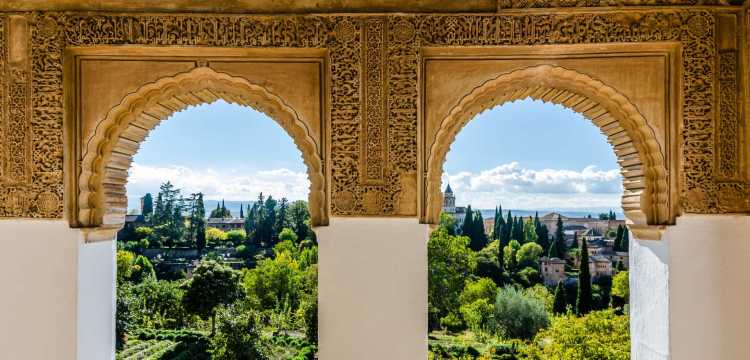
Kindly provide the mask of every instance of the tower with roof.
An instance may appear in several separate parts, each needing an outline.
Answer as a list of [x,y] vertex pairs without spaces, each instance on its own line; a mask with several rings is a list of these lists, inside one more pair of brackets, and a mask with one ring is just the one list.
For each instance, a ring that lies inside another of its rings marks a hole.
[[455,196],[449,184],[448,184],[444,192],[443,197],[443,212],[449,214],[455,214],[456,210],[455,203]]

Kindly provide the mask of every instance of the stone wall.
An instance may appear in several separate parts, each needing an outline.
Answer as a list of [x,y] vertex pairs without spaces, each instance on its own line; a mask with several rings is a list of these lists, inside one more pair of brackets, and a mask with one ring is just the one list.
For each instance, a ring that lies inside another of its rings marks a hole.
[[422,181],[426,154],[420,132],[420,80],[421,50],[427,47],[465,48],[495,46],[675,42],[681,46],[679,73],[682,85],[678,102],[668,108],[681,114],[678,137],[667,146],[679,148],[679,157],[667,161],[679,163],[677,184],[654,190],[678,192],[679,213],[711,213],[748,212],[750,205],[746,178],[742,116],[738,102],[740,53],[738,14],[720,8],[660,8],[648,9],[564,12],[553,10],[535,13],[451,15],[431,14],[387,15],[283,15],[273,16],[200,14],[178,15],[108,14],[65,12],[35,12],[0,15],[0,61],[2,110],[0,114],[0,217],[62,218],[66,203],[69,211],[75,211],[64,199],[76,198],[76,188],[64,193],[64,179],[77,168],[64,169],[65,146],[63,134],[65,101],[75,101],[64,91],[63,62],[66,48],[114,45],[244,48],[318,48],[327,50],[330,74],[327,144],[327,191],[331,197],[330,214],[334,216],[417,216],[418,209],[428,201]]

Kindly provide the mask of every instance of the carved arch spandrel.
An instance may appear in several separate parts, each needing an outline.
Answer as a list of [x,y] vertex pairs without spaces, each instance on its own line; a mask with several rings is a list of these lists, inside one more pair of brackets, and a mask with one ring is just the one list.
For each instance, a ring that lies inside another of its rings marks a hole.
[[487,81],[461,98],[439,125],[435,138],[428,150],[426,168],[426,212],[423,219],[428,223],[437,224],[442,205],[441,178],[446,156],[459,131],[478,114],[495,106],[520,99],[531,98],[565,106],[580,113],[598,126],[613,147],[621,168],[624,190],[622,205],[630,228],[639,239],[659,239],[665,225],[674,223],[674,214],[670,212],[671,197],[666,160],[653,130],[639,111],[624,95],[603,83],[584,74],[558,66],[540,65],[509,72]]
[[218,72],[208,67],[199,67],[188,72],[169,77],[144,85],[124,98],[121,103],[110,110],[105,118],[97,125],[93,135],[84,146],[78,179],[77,212],[77,227],[97,228],[99,232],[118,229],[122,226],[127,209],[127,201],[125,187],[132,158],[150,131],[172,114],[194,105],[209,103],[222,99],[228,102],[252,107],[274,119],[291,137],[302,154],[310,182],[309,205],[312,225],[327,225],[328,218],[322,150],[321,145],[314,140],[305,122],[296,111],[279,97],[266,89],[241,78]]

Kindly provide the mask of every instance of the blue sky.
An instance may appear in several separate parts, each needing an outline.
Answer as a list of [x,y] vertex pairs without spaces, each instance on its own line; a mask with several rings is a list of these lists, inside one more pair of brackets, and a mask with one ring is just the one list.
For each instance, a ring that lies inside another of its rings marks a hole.
[[[505,208],[525,209],[593,209],[618,208],[622,190],[618,167],[612,150],[598,129],[578,114],[562,107],[530,100],[523,100],[497,107],[482,113],[460,132],[447,157],[443,182],[450,182],[456,193],[458,204],[470,203],[476,207],[490,208],[500,201]],[[130,208],[137,207],[137,199],[146,192],[156,192],[160,183],[169,180],[188,193],[201,191],[210,199],[245,200],[254,199],[259,191],[294,200],[306,198],[309,185],[301,155],[290,138],[276,122],[250,108],[219,102],[191,108],[176,114],[153,130],[135,157],[128,185]]]
[[449,181],[455,193],[457,204],[464,205],[469,204],[481,208],[492,208],[499,202],[506,208],[519,209],[596,210],[619,209],[622,190],[622,181],[614,151],[596,126],[579,114],[562,106],[531,100],[522,100],[495,107],[479,115],[467,124],[457,136],[444,164],[443,187]]

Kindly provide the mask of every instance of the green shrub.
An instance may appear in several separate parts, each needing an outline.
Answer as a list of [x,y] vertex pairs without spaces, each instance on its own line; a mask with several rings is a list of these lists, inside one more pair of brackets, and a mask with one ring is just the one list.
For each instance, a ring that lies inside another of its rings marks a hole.
[[440,319],[440,326],[451,332],[459,332],[465,329],[465,327],[460,316],[454,313],[449,313],[448,315]]
[[531,344],[523,349],[522,353],[530,359],[554,359],[577,360],[599,359],[606,360],[628,360],[630,356],[629,316],[618,316],[612,309],[603,311],[594,311],[584,316],[580,317],[570,314],[554,318],[550,327],[538,333]]
[[549,321],[544,302],[536,298],[524,295],[522,292],[513,287],[506,287],[498,293],[495,304],[494,315],[491,326],[495,333],[504,335],[510,338],[531,339],[539,330],[548,326]]

